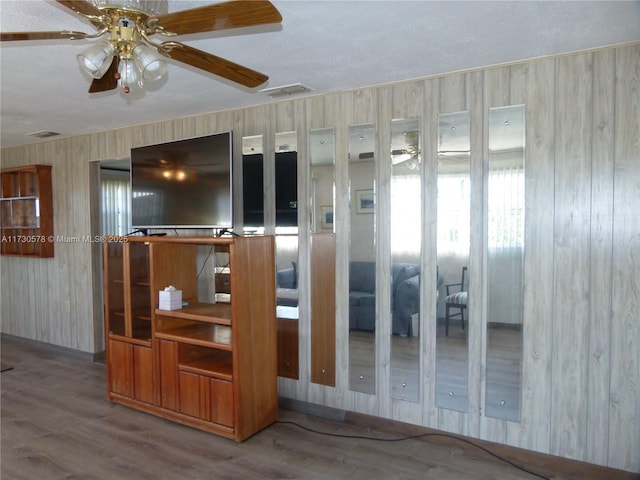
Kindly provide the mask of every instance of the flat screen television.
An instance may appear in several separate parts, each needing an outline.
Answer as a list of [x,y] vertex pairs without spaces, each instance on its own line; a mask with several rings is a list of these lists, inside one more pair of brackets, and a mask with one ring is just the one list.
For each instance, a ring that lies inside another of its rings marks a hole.
[[132,226],[138,229],[161,228],[232,228],[232,132],[224,132],[206,136],[153,145],[131,148],[131,157]]

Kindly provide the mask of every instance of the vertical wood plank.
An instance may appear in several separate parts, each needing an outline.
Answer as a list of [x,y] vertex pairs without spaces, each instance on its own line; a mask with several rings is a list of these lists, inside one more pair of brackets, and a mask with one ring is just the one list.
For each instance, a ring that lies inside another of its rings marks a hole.
[[[438,168],[437,149],[438,115],[440,92],[440,83],[438,79],[425,80],[424,87],[424,126],[423,130],[424,140],[423,160],[425,169],[424,176],[424,184],[425,192],[424,196],[423,235],[423,278],[437,279],[437,173]],[[437,427],[438,417],[438,410],[435,405],[436,385],[436,355],[437,289],[430,283],[424,303],[421,307],[420,332],[425,332],[421,337],[423,373],[422,391],[423,405],[423,412],[422,421],[423,425],[433,428]]]
[[[483,154],[488,151],[489,140],[488,123],[488,113],[490,108],[511,104],[510,92],[511,70],[508,66],[499,68],[491,69],[484,72],[483,95]],[[482,242],[484,246],[481,268],[481,297],[478,301],[482,303],[478,307],[482,313],[482,322],[480,344],[482,368],[486,372],[480,386],[480,402],[484,408],[486,397],[487,340],[486,321],[488,314],[488,287],[487,282],[488,262],[486,249],[488,232],[488,214],[487,209],[483,207],[483,228],[481,234]],[[480,430],[483,437],[498,442],[506,442],[507,434],[507,422],[499,419],[488,417],[483,414],[480,418]],[[488,205],[488,191],[487,187],[489,166],[487,154],[483,167],[482,189],[483,193],[482,205]],[[470,282],[474,283],[479,280],[473,280],[473,272],[470,272]]]
[[640,472],[640,384],[640,223],[637,218],[640,207],[640,44],[629,48],[616,50],[615,133],[615,170],[614,183],[612,272],[611,354],[609,453],[609,466]]
[[613,203],[614,157],[614,130],[615,98],[611,93],[615,91],[615,51],[609,50],[594,53],[593,102],[593,123],[591,127],[593,142],[592,160],[590,256],[590,298],[588,374],[589,381],[586,429],[587,443],[585,459],[593,463],[606,464],[609,450],[609,437],[602,432],[608,432],[609,420],[608,409],[603,409],[601,405],[608,405],[610,392],[609,380],[611,348],[611,296]]
[[571,458],[582,459],[586,446],[587,368],[585,360],[588,354],[590,215],[591,182],[592,68],[591,54],[558,58],[558,89],[556,93],[556,136],[554,250],[554,285],[553,362],[551,371],[553,382],[551,418],[554,430],[551,440],[551,452]]
[[526,114],[525,191],[525,222],[523,348],[522,371],[522,432],[511,440],[523,446],[539,451],[548,451],[551,426],[549,419],[551,404],[552,379],[550,375],[552,350],[553,291],[554,179],[555,149],[555,90],[556,68],[553,58],[537,62],[531,62],[522,68],[525,78],[520,89],[513,87],[513,102],[525,104]]

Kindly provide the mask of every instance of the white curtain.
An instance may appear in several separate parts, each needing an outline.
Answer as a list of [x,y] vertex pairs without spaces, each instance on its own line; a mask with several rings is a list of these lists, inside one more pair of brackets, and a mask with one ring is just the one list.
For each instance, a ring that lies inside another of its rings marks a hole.
[[414,262],[419,261],[421,245],[421,228],[422,224],[421,209],[421,179],[419,175],[398,175],[391,178],[390,188],[391,192],[391,245],[392,257],[395,262]]
[[468,174],[438,175],[437,199],[437,215],[438,257],[459,257],[463,263],[467,261],[470,245],[470,179]]
[[102,235],[125,235],[131,231],[131,191],[129,173],[124,172],[101,170],[101,199],[102,221]]
[[489,322],[509,324],[522,324],[523,295],[522,280],[523,273],[525,188],[523,168],[508,167],[506,168],[492,169],[489,174],[488,211],[488,268]]
[[521,249],[524,244],[524,194],[525,190],[524,179],[524,168],[508,168],[492,169],[489,174],[488,223],[488,244],[490,249],[496,250],[517,248]]

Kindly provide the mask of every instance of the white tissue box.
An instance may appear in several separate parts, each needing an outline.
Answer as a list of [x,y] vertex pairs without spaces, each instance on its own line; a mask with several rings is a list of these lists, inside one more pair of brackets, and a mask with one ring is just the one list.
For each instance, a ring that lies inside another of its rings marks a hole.
[[231,329],[229,326],[219,325],[215,325],[214,332],[214,342],[229,345],[231,344]]
[[176,310],[182,308],[182,290],[175,290],[173,291],[159,291],[159,309],[166,310]]

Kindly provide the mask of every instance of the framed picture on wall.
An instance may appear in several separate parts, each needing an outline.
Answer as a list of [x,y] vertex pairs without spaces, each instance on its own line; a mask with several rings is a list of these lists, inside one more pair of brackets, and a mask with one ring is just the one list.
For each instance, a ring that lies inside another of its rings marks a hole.
[[332,229],[334,221],[333,218],[333,206],[321,206],[321,228],[326,229]]
[[356,212],[359,214],[374,213],[375,202],[374,191],[372,190],[356,190]]

